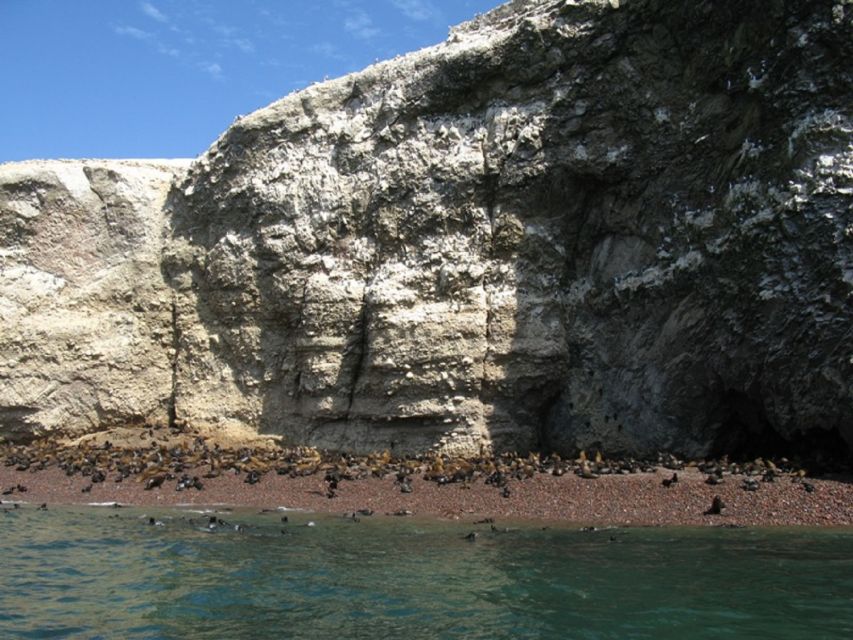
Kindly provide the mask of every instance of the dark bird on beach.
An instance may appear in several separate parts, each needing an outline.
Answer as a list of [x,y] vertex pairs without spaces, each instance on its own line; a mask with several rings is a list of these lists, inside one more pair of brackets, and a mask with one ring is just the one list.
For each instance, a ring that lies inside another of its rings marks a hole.
[[84,486],[81,490],[82,493],[88,493],[92,491],[93,485],[92,483],[87,484],[89,485]]
[[672,486],[674,484],[678,482],[678,477],[677,473],[673,473],[672,477],[668,479],[664,479],[662,482],[663,486],[668,488]]
[[49,510],[47,509],[47,505],[46,503],[42,503],[38,508],[37,510],[44,511]]
[[327,498],[331,499],[336,497],[340,478],[339,474],[335,471],[328,471],[325,476],[324,480],[327,484],[326,494]]
[[757,491],[760,485],[757,479],[751,478],[745,478],[742,482],[742,488],[747,491]]
[[160,474],[162,475],[157,475],[148,479],[144,488],[146,490],[151,490],[161,486],[165,480],[167,476]]
[[476,541],[479,535],[477,532],[471,532],[465,536],[465,539],[471,542],[472,542]]
[[704,515],[721,515],[726,506],[719,495],[715,495],[712,501],[710,508],[704,512]]
[[805,491],[809,493],[813,493],[815,490],[815,488],[813,484],[803,481],[802,485]]
[[508,486],[504,486],[502,491],[501,494],[503,498],[508,498],[511,496],[511,492]]
[[706,478],[705,483],[711,485],[717,485],[723,483],[722,473],[713,473]]

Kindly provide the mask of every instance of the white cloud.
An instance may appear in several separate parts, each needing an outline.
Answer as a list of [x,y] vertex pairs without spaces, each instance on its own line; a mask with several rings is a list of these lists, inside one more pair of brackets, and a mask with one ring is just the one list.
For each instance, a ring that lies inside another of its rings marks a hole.
[[205,62],[200,65],[201,69],[207,73],[213,78],[218,80],[222,79],[222,67],[217,63],[213,63]]
[[180,50],[164,43],[153,33],[131,26],[122,25],[118,26],[114,26],[113,30],[117,35],[129,37],[146,43],[160,54],[175,58],[180,58],[182,54]]
[[227,41],[230,45],[239,49],[243,52],[249,54],[254,53],[255,49],[254,45],[250,39],[244,38],[234,38]]
[[380,29],[375,26],[371,18],[363,11],[359,10],[347,17],[344,23],[344,29],[348,32],[359,38],[367,40],[372,38],[380,33]]
[[402,12],[405,16],[412,20],[418,21],[437,20],[440,16],[440,11],[428,0],[390,0],[392,5]]
[[313,45],[311,48],[312,52],[332,59],[343,60],[344,56],[340,52],[338,48],[333,44],[327,41],[323,41]]
[[181,58],[181,52],[178,48],[170,47],[158,42],[157,48],[158,52],[165,55],[175,58]]
[[235,28],[228,25],[217,23],[211,20],[209,22],[212,29],[221,35],[227,38],[235,34],[237,30]]
[[115,26],[113,29],[116,34],[123,36],[127,36],[139,40],[146,40],[150,41],[153,37],[153,34],[138,28],[130,26]]
[[148,16],[153,19],[159,22],[164,23],[169,23],[168,17],[162,13],[162,12],[149,2],[142,2],[140,5],[141,10]]

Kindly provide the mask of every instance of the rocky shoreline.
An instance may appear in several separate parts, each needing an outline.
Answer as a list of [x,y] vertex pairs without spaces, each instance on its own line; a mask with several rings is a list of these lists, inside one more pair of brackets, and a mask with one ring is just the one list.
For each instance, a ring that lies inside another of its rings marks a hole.
[[0,445],[0,509],[28,508],[61,504],[110,504],[145,506],[211,505],[264,508],[283,507],[329,513],[373,512],[377,515],[422,516],[471,521],[521,519],[590,525],[651,526],[849,526],[853,525],[853,476],[848,471],[816,477],[788,460],[757,459],[743,464],[727,461],[683,461],[671,455],[661,455],[655,460],[609,459],[599,454],[582,452],[570,461],[557,456],[504,454],[463,459],[437,454],[393,458],[389,452],[360,456],[335,454],[308,448],[285,449],[274,444],[224,448],[197,434],[155,429],[138,431],[149,443],[115,445],[105,436],[64,446],[47,440],[23,445]]

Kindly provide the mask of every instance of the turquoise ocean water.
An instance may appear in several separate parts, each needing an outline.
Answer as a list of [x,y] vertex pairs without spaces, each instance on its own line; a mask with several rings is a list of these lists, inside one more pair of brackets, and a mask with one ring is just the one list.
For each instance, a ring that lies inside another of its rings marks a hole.
[[[853,530],[640,528],[586,532],[573,528],[543,528],[537,524],[515,525],[509,532],[491,532],[488,527],[402,518],[366,517],[359,522],[290,511],[288,525],[280,523],[281,513],[234,512],[220,515],[229,525],[244,524],[243,532],[225,524],[207,533],[206,516],[188,511],[67,507],[41,512],[29,506],[0,515],[0,638],[488,638],[853,638]],[[473,543],[463,537],[475,528],[482,533]],[[148,525],[151,514],[164,526]]]

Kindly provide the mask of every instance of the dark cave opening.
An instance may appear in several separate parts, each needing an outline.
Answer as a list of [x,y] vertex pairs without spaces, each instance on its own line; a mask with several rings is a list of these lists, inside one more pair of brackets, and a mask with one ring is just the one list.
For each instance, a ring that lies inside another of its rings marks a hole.
[[788,437],[781,436],[768,419],[760,400],[740,391],[729,389],[723,394],[717,409],[712,416],[712,423],[719,424],[710,449],[710,456],[718,458],[727,455],[732,461],[745,461],[761,457],[778,459],[784,457],[796,464],[807,467],[814,473],[848,470],[853,462],[853,452],[837,427],[825,429],[815,428],[805,431],[799,431]]

